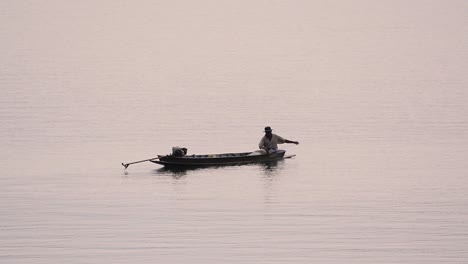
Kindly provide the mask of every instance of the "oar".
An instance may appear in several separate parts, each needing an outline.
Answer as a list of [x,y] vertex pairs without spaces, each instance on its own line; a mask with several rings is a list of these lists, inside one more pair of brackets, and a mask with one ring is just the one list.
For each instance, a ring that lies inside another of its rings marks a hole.
[[160,157],[155,157],[157,158],[154,158],[143,160],[133,162],[127,163],[126,164],[122,163],[122,164],[126,170],[127,167],[128,168],[129,165],[143,162],[154,160],[159,158]]

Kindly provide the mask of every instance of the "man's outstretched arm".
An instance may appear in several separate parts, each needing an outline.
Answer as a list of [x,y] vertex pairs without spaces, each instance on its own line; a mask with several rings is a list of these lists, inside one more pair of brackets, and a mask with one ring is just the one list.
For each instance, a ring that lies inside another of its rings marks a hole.
[[290,143],[298,145],[300,143],[298,141],[294,141],[288,140],[286,138],[285,143]]

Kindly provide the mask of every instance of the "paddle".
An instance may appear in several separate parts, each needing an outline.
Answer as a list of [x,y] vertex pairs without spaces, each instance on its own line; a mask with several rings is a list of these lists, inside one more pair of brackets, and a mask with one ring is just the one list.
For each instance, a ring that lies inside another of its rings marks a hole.
[[122,163],[122,164],[126,170],[127,167],[128,168],[129,165],[143,162],[149,161],[160,158],[158,157],[154,158],[144,160],[138,161],[127,163],[126,164]]

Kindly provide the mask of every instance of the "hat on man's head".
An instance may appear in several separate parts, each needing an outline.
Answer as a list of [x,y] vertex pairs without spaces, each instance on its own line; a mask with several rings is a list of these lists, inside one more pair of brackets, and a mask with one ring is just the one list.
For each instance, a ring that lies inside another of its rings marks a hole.
[[266,126],[268,127],[265,127],[264,132],[272,132],[272,130],[270,126]]

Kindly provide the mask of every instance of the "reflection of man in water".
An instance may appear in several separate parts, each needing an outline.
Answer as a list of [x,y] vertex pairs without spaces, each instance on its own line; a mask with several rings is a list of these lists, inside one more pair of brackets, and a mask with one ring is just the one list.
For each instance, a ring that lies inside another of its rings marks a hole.
[[277,144],[290,143],[296,144],[296,145],[300,143],[296,141],[292,141],[282,138],[282,137],[272,133],[272,131],[271,127],[267,126],[264,131],[265,135],[261,140],[259,144],[259,148],[264,150],[268,153],[274,152],[278,149]]

